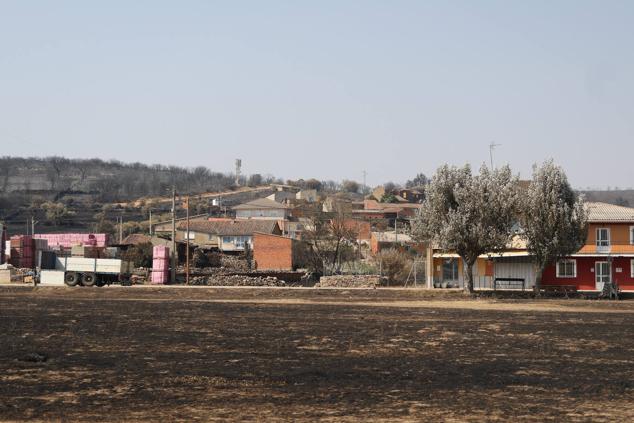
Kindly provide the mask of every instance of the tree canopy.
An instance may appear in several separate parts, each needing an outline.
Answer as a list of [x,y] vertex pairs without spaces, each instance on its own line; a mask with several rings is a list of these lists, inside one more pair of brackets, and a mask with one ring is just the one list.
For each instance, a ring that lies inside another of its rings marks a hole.
[[492,171],[483,165],[478,175],[473,175],[469,165],[460,168],[444,165],[438,169],[426,191],[427,195],[418,216],[414,221],[412,230],[415,237],[432,243],[445,250],[452,251],[459,255],[464,261],[466,281],[465,290],[473,293],[473,267],[479,255],[504,249],[513,235],[513,228],[517,221],[519,201],[517,186],[518,180],[507,166]]

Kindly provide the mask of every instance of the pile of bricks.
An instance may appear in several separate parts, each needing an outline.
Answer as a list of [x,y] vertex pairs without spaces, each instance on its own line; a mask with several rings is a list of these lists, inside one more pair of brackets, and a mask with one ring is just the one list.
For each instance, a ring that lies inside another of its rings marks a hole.
[[319,282],[314,287],[329,287],[352,288],[373,288],[381,286],[385,286],[387,282],[386,278],[376,275],[336,275],[332,276],[322,276]]
[[10,243],[11,252],[10,250],[10,263],[17,268],[34,268],[34,244],[33,239],[30,235],[11,236]]

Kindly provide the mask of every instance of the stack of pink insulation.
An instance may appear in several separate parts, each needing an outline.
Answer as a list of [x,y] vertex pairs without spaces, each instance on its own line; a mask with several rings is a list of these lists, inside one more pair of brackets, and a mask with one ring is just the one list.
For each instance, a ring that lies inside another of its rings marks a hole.
[[89,246],[104,247],[108,245],[108,235],[106,234],[67,233],[62,234],[37,234],[33,236],[33,238],[40,239],[44,239],[48,241],[48,246],[52,248],[60,247],[69,248],[75,245],[82,245]]
[[151,276],[151,284],[164,284],[169,282],[169,248],[166,246],[155,246],[153,249],[153,266]]

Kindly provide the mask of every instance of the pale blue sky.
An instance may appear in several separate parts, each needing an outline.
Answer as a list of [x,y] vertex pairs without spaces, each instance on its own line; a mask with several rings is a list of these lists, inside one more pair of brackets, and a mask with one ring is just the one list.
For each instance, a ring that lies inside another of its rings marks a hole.
[[440,163],[488,162],[490,141],[502,144],[495,153],[495,163],[508,163],[523,176],[529,176],[532,163],[552,157],[566,169],[574,186],[634,186],[634,1],[223,1],[63,1],[0,0],[0,155],[59,155],[194,166],[203,165],[219,171],[231,171],[234,158],[243,158],[244,173],[271,173],[286,178],[359,179],[366,168],[369,185],[389,180],[401,182],[421,171],[431,175]]

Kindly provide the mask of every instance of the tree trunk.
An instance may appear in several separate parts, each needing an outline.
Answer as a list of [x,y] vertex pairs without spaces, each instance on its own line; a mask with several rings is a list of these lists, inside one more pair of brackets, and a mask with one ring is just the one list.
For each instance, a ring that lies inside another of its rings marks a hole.
[[465,293],[472,294],[474,293],[473,272],[473,269],[474,263],[468,262],[466,262],[465,276],[467,277],[467,280],[464,286]]
[[541,285],[542,277],[545,267],[543,266],[536,266],[535,283],[534,288],[534,292],[536,296],[540,296],[541,294]]

